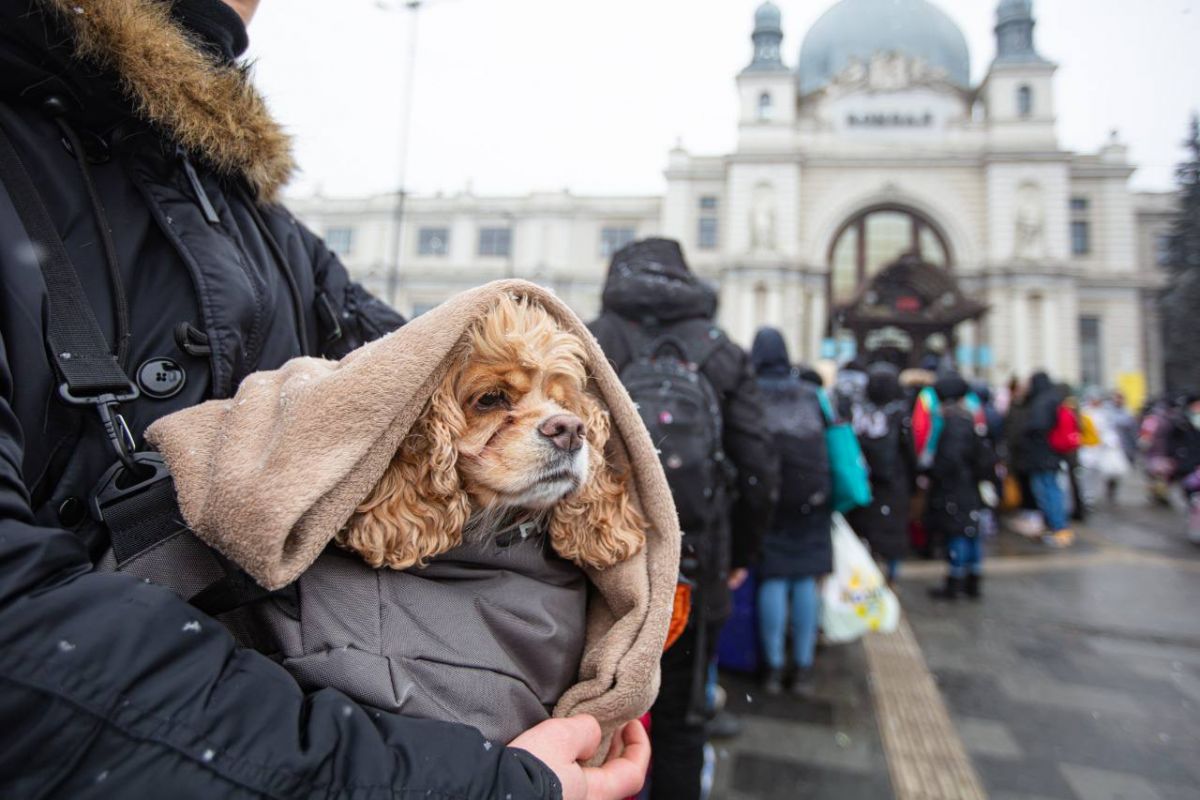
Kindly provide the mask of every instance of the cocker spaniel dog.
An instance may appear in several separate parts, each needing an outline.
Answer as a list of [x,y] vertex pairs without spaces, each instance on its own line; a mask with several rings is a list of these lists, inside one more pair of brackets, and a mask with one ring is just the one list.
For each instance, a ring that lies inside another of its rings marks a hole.
[[506,297],[472,328],[465,344],[382,477],[337,538],[339,544],[361,555],[372,566],[405,569],[426,564],[428,560],[461,544],[466,530],[493,530],[496,521],[538,517],[546,522],[552,546],[558,555],[583,567],[606,568],[636,554],[644,544],[646,523],[627,495],[625,478],[606,461],[605,449],[611,422],[598,397],[589,389],[583,344],[536,303]]

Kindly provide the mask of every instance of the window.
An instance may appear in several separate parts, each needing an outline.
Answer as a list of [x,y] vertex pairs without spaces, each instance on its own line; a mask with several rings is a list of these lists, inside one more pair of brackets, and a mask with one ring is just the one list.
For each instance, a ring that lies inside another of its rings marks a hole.
[[769,121],[773,118],[773,103],[772,98],[769,92],[762,92],[758,99],[757,112],[757,119],[764,122]]
[[829,253],[831,290],[832,301],[836,304],[850,301],[865,281],[906,254],[915,254],[925,262],[946,269],[953,266],[949,250],[942,233],[923,217],[905,208],[882,207],[862,212],[845,223],[835,239]]
[[1101,326],[1101,318],[1094,316],[1084,316],[1079,318],[1079,333],[1082,383],[1086,386],[1103,386]]
[[1172,238],[1170,234],[1156,234],[1154,244],[1154,257],[1156,265],[1162,267],[1170,266],[1171,260],[1171,248]]
[[449,235],[448,229],[443,227],[421,227],[418,233],[418,255],[442,257],[448,255]]
[[605,227],[601,229],[600,244],[600,256],[606,258],[610,257],[624,246],[634,241],[636,234],[635,229],[631,227]]
[[717,209],[718,205],[718,199],[714,196],[702,196],[699,200],[699,206],[701,210],[708,211],[713,211]]
[[1088,221],[1075,220],[1071,222],[1071,236],[1072,254],[1076,256],[1088,255],[1090,252],[1090,225]]
[[1071,223],[1070,228],[1072,255],[1081,256],[1087,255],[1091,252],[1089,212],[1090,208],[1090,199],[1082,196],[1072,196],[1070,200]]
[[326,230],[325,237],[325,243],[330,251],[340,256],[347,256],[352,252],[353,244],[354,232],[353,228],[345,227],[333,227]]
[[701,217],[699,221],[698,234],[698,238],[697,242],[700,249],[715,249],[718,245],[718,220],[714,217]]
[[502,228],[486,227],[479,230],[478,256],[491,256],[508,257],[511,252],[512,228]]
[[1031,116],[1033,112],[1033,96],[1031,87],[1027,85],[1023,85],[1018,88],[1017,95],[1017,110],[1020,117],[1026,118]]

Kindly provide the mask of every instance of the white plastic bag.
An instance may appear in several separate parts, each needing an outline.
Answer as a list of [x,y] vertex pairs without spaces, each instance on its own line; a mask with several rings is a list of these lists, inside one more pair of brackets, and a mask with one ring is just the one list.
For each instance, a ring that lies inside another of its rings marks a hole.
[[827,640],[832,643],[852,642],[870,631],[894,632],[898,626],[900,609],[897,597],[888,587],[881,572],[863,544],[841,514],[834,513],[833,518],[832,538],[833,550],[833,572],[824,583],[821,625]]

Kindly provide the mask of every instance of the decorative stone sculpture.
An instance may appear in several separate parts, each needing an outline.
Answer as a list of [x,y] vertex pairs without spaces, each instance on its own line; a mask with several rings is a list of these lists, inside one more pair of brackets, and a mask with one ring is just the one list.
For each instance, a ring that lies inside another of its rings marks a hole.
[[765,182],[757,185],[754,190],[751,214],[751,247],[753,253],[773,253],[776,249],[776,218],[774,190],[770,184]]
[[1017,189],[1013,257],[1018,260],[1033,261],[1045,258],[1045,217],[1041,189],[1038,184],[1031,182],[1024,182]]

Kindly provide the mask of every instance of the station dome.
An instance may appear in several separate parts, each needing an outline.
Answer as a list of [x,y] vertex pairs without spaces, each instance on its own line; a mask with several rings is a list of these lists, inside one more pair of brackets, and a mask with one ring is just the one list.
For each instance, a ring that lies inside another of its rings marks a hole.
[[875,53],[896,51],[925,60],[930,66],[944,70],[950,83],[966,88],[970,81],[970,58],[966,39],[961,30],[947,14],[926,0],[841,0],[816,21],[803,41],[797,68],[801,93],[806,94],[826,86],[854,59],[868,61]]

